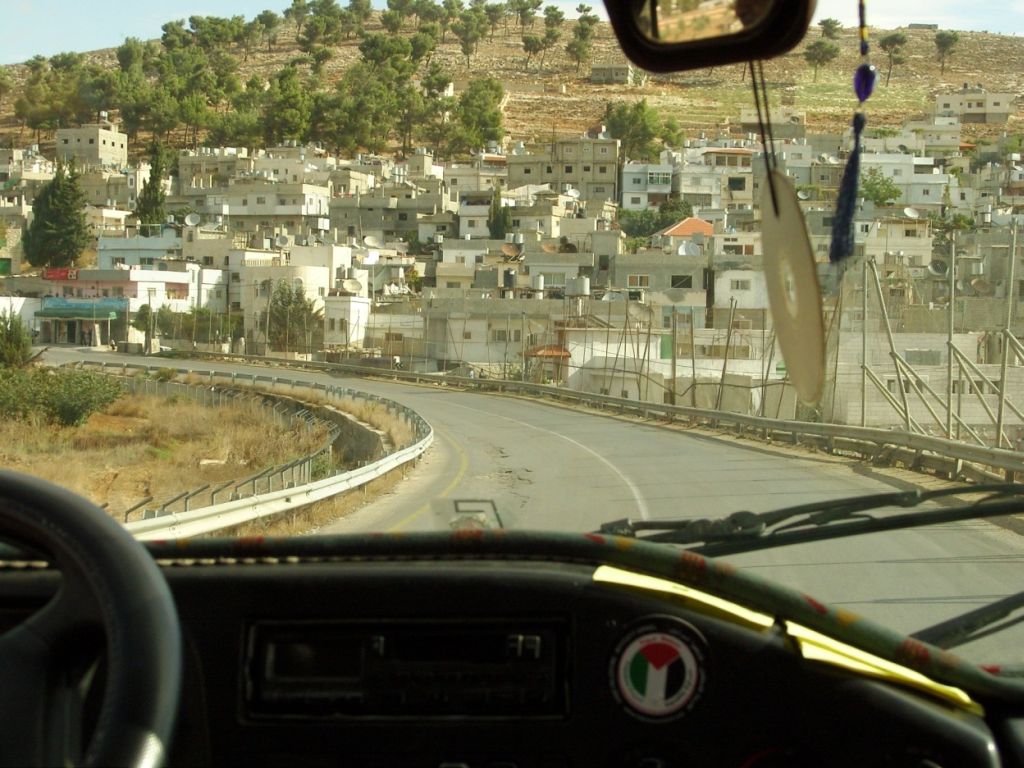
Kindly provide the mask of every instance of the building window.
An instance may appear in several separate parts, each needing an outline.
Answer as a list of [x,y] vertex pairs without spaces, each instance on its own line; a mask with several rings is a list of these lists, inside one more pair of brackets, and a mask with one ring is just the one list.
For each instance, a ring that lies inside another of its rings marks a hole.
[[552,166],[549,165],[545,167],[545,173],[550,174],[554,171],[553,170]]
[[462,335],[463,340],[471,340],[472,338],[472,332],[468,330],[463,330]]
[[671,288],[692,288],[692,275],[673,275],[671,278]]
[[461,287],[459,282],[455,281],[447,281],[445,287],[449,289],[457,289]]
[[751,281],[748,279],[743,279],[737,280],[735,279],[730,281],[730,288],[734,291],[748,291],[751,287]]
[[643,274],[630,274],[627,278],[627,283],[628,287],[649,287],[649,275]]
[[571,165],[567,165],[563,168],[565,168],[564,173],[569,174],[573,173],[573,166]]
[[631,200],[631,204],[637,205],[641,203],[641,198],[636,196],[630,198]]
[[930,191],[932,190],[925,188],[927,189],[923,189],[922,192],[923,196],[930,196]]
[[591,170],[591,166],[587,165],[585,165],[583,166],[583,170],[585,173],[589,173]]
[[532,171],[531,170],[529,167],[523,169],[523,174],[526,175],[530,175]]
[[398,220],[401,221],[407,221],[408,219],[408,214],[401,211],[398,215]]
[[334,332],[336,329],[336,322],[335,318],[331,317],[333,318],[329,318],[328,323],[329,327],[329,331]]
[[319,286],[318,289],[318,294],[320,297],[324,297],[326,293],[326,290],[324,286]]
[[896,168],[894,169],[893,170],[892,175],[895,179],[895,177],[900,177],[902,174],[902,169]]
[[607,166],[601,165],[603,166],[598,166],[598,173],[602,174],[606,174],[607,172]]
[[231,275],[231,282],[235,283],[239,283],[240,281],[240,273],[238,272],[232,272]]

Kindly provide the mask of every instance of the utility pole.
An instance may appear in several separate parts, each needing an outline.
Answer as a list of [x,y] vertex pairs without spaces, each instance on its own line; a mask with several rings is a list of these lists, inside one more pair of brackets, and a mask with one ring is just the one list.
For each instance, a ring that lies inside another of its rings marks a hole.
[[952,407],[953,383],[952,379],[953,371],[953,339],[955,319],[955,297],[956,283],[955,279],[956,267],[956,236],[955,231],[950,233],[950,261],[948,267],[948,281],[949,305],[947,329],[947,385],[946,394],[947,400],[946,427],[947,437],[951,439],[953,426]]
[[[1003,433],[1004,413],[1006,398],[1006,380],[1009,350],[1009,339],[1011,332],[1013,318],[1015,269],[1017,242],[1017,223],[1014,219],[1011,235],[1007,287],[1006,319],[1002,337],[1002,351],[1000,369],[1000,387],[996,429],[997,447],[1003,447]],[[1012,443],[1008,446],[1012,448]]]
[[521,316],[521,321],[522,325],[521,332],[521,346],[522,358],[521,381],[525,382],[527,379],[527,358],[526,354],[527,346],[527,331],[526,312],[524,311]]
[[860,426],[865,428],[866,424],[867,361],[867,340],[868,286],[868,271],[867,254],[862,257],[862,340],[861,349],[862,355],[861,378],[861,413]]
[[677,355],[677,314],[675,306],[673,306],[671,320],[671,377],[672,381],[670,393],[670,401],[673,406],[676,405],[677,389],[677,363],[676,359]]

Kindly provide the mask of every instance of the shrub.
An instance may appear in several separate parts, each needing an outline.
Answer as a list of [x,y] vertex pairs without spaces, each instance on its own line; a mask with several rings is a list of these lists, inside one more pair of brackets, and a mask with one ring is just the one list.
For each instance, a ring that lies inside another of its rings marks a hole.
[[35,413],[52,422],[66,426],[81,424],[94,412],[105,407],[120,397],[123,391],[120,383],[96,372],[63,369],[57,371],[41,368],[29,370],[0,370],[0,417],[23,419]]
[[171,381],[175,379],[177,375],[177,371],[172,368],[165,367],[159,369],[153,374],[153,378],[162,382]]

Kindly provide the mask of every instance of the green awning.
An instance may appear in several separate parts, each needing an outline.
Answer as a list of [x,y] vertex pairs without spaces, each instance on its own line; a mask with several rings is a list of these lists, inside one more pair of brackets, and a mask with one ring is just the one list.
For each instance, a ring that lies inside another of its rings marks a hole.
[[71,307],[52,307],[39,310],[35,313],[35,317],[40,318],[79,320],[96,320],[117,319],[118,313],[104,309],[105,310],[93,312],[87,308]]

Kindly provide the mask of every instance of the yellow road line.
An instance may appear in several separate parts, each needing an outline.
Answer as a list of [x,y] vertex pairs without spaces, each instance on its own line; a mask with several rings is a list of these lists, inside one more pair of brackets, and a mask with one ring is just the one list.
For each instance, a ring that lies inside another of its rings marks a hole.
[[[469,463],[468,454],[448,435],[435,427],[435,433],[454,449],[459,456],[459,468],[454,478],[442,491],[436,498],[441,499],[448,497],[462,481],[468,469]],[[389,528],[387,532],[395,532],[416,520],[430,510],[432,504],[428,502],[405,518]]]

